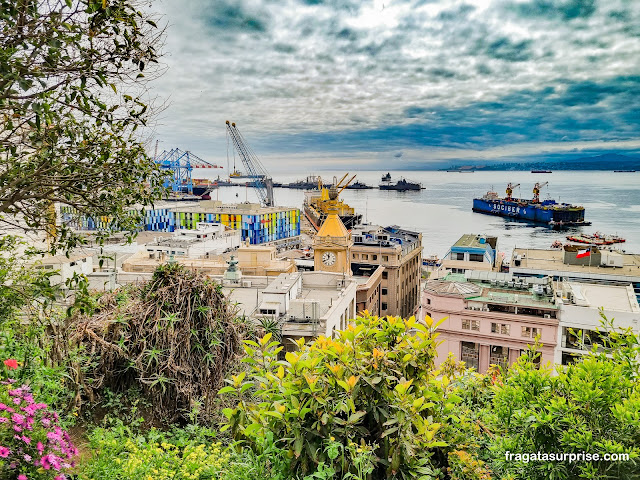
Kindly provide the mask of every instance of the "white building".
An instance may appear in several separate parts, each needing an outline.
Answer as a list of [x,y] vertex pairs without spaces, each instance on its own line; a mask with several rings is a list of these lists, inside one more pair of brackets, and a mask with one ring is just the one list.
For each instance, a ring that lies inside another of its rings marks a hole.
[[[265,285],[267,279],[263,277],[244,277],[240,287],[229,289],[225,288],[225,294],[229,295],[232,301],[237,302],[241,313],[258,321],[262,319],[274,319],[280,326],[283,337],[294,340],[302,337],[311,339],[321,335],[332,336],[334,331],[346,328],[348,321],[356,317],[356,294],[357,282],[350,277],[328,272],[295,272],[297,273],[282,274],[274,279],[268,279],[269,283]],[[292,342],[284,341],[287,350],[295,347]]]
[[72,254],[69,257],[62,255],[51,256],[45,257],[34,262],[34,268],[45,270],[49,270],[56,273],[50,277],[50,285],[56,285],[65,284],[66,281],[74,277],[74,275],[88,275],[93,272],[93,260],[94,252],[84,252],[80,253]]
[[627,286],[617,285],[608,285],[567,281],[562,283],[561,289],[560,308],[560,319],[558,331],[558,338],[554,361],[558,364],[566,364],[572,361],[574,357],[582,354],[596,344],[602,344],[602,338],[598,330],[603,331],[601,312],[608,320],[614,320],[614,326],[618,328],[632,328],[634,332],[640,333],[640,309],[634,289],[630,282]]
[[181,229],[175,232],[172,237],[159,238],[146,244],[145,248],[151,258],[164,258],[168,259],[172,256],[179,258],[207,258],[225,253],[238,248],[241,243],[241,231],[228,228],[221,224],[198,223],[197,228],[193,230]]

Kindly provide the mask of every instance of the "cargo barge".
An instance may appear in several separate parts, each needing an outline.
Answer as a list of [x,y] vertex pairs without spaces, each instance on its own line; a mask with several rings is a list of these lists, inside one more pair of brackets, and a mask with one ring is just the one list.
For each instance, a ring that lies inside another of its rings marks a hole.
[[344,183],[348,173],[339,182],[334,180],[334,184],[330,186],[323,185],[321,180],[317,183],[318,190],[310,190],[305,192],[304,209],[304,214],[317,232],[331,210],[337,213],[345,227],[349,230],[362,222],[362,215],[355,212],[355,210],[339,198],[339,194],[355,179],[355,175],[348,181]]
[[536,183],[533,190],[534,194],[533,199],[520,199],[512,197],[513,189],[519,185],[508,184],[506,191],[506,197],[500,198],[496,192],[490,191],[482,197],[473,199],[473,211],[475,212],[500,216],[522,221],[547,225],[552,227],[591,226],[591,222],[585,221],[585,207],[562,203],[550,199],[541,201],[539,196],[541,187],[548,183],[544,182],[543,184]]

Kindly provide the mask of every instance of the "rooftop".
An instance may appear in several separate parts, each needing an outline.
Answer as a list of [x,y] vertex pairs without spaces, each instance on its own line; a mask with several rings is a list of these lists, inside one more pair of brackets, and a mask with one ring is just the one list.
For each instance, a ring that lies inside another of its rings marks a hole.
[[608,311],[613,311],[635,313],[640,313],[640,308],[634,292],[631,285],[625,286],[604,285],[573,282],[565,282],[563,290],[563,294],[571,292],[572,296],[572,301],[564,300],[565,303],[592,308],[602,308]]
[[477,279],[468,279],[465,275],[448,273],[443,279],[428,281],[425,288],[438,294],[453,295],[459,296],[467,300],[539,308],[558,309],[552,294],[535,293],[533,289],[521,284],[517,287],[511,282],[504,281],[500,282]]
[[205,200],[195,203],[191,202],[164,206],[158,208],[168,208],[174,211],[193,213],[222,213],[229,214],[229,213],[258,215],[282,212],[297,209],[293,207],[264,207],[259,204],[251,203],[225,204],[220,201],[212,200],[207,201]]
[[395,225],[384,228],[376,225],[362,224],[353,228],[352,233],[352,237],[355,245],[379,245],[383,247],[387,246],[391,247],[396,245],[405,246],[410,245],[420,240],[420,233],[403,229]]
[[452,246],[456,247],[469,248],[477,248],[486,249],[488,244],[492,249],[495,249],[497,244],[497,237],[493,237],[489,236],[473,234],[465,234]]
[[[640,278],[640,254],[631,254],[623,253],[623,266],[614,268],[610,267],[603,267],[599,265],[573,265],[564,263],[564,251],[561,249],[554,250],[540,249],[529,249],[515,248],[512,255],[511,262],[511,270],[516,271],[528,270],[544,272],[573,272],[583,274],[588,273],[593,274],[617,276],[630,276]],[[514,266],[514,259],[520,255],[520,266]]]

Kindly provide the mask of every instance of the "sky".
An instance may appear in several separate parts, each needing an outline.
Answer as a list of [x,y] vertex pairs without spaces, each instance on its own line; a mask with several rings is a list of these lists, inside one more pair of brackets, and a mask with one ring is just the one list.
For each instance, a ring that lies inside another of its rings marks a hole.
[[168,105],[158,118],[155,134],[161,150],[177,147],[226,166],[228,145],[224,121],[233,121],[269,171],[348,168],[355,170],[427,168],[449,161],[481,160],[502,162],[558,155],[582,156],[610,152],[640,155],[640,0],[225,0],[160,0],[151,4],[167,26],[165,53],[166,73],[153,84],[153,92]]

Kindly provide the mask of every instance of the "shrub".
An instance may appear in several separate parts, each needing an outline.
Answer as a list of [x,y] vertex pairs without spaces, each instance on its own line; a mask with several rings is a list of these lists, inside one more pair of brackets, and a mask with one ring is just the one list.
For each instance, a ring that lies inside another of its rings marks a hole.
[[177,264],[158,267],[149,283],[120,290],[102,296],[93,315],[76,317],[71,325],[69,337],[82,344],[91,355],[93,364],[87,369],[80,365],[86,377],[82,382],[90,401],[107,389],[113,392],[126,392],[132,387],[137,387],[154,407],[152,413],[156,420],[171,422],[180,420],[185,421],[196,405],[201,418],[209,420],[215,413],[216,392],[221,384],[240,347],[241,326],[235,319],[235,309],[223,294],[220,285],[202,275],[192,272]]
[[[530,355],[521,357],[510,369],[500,375],[492,388],[493,398],[483,414],[493,434],[486,437],[492,465],[496,472],[506,477],[537,479],[599,478],[636,479],[640,477],[640,350],[638,337],[629,330],[618,332],[609,323],[609,332],[605,339],[605,348],[594,349],[573,365],[557,367],[557,374],[549,367],[537,368]],[[630,454],[629,461],[565,461],[531,460],[521,454],[571,453],[610,454]],[[511,453],[510,460],[505,457],[507,452]]]
[[237,451],[224,445],[220,442],[211,442],[209,431],[189,431],[174,428],[171,432],[163,432],[152,429],[144,435],[136,435],[126,426],[117,423],[113,428],[96,428],[90,436],[90,445],[94,453],[85,463],[80,466],[79,478],[83,480],[127,480],[131,479],[150,480],[210,480],[214,479],[235,480],[262,480],[266,478],[276,480],[285,478],[282,473],[287,464],[282,459],[282,453],[273,448],[267,448],[263,455],[256,455],[249,449]]
[[28,386],[15,387],[14,381],[10,380],[0,384],[0,478],[9,478],[21,480],[42,479],[64,480],[66,472],[74,466],[74,458],[78,453],[67,432],[60,427],[57,413],[49,410],[46,404],[36,402]]
[[[467,457],[459,457],[458,468],[465,461],[479,472],[485,471],[482,462],[477,462],[474,446],[469,444],[472,426],[459,411],[460,398],[450,380],[463,368],[449,359],[439,371],[434,367],[437,334],[429,317],[426,326],[413,319],[371,317],[366,314],[333,339],[322,337],[311,343],[298,342],[299,351],[286,353],[285,360],[277,360],[283,347],[268,334],[258,342],[245,341],[246,360],[253,367],[248,376],[242,373],[226,381],[230,384],[220,390],[220,394],[233,394],[239,399],[236,407],[223,410],[229,422],[224,428],[230,428],[235,438],[255,445],[268,435],[273,435],[292,458],[292,468],[297,475],[315,472],[319,465],[333,469],[342,478],[435,478],[443,475],[448,465],[448,454],[454,450],[468,452]],[[253,391],[253,399],[248,401],[241,395]]]

